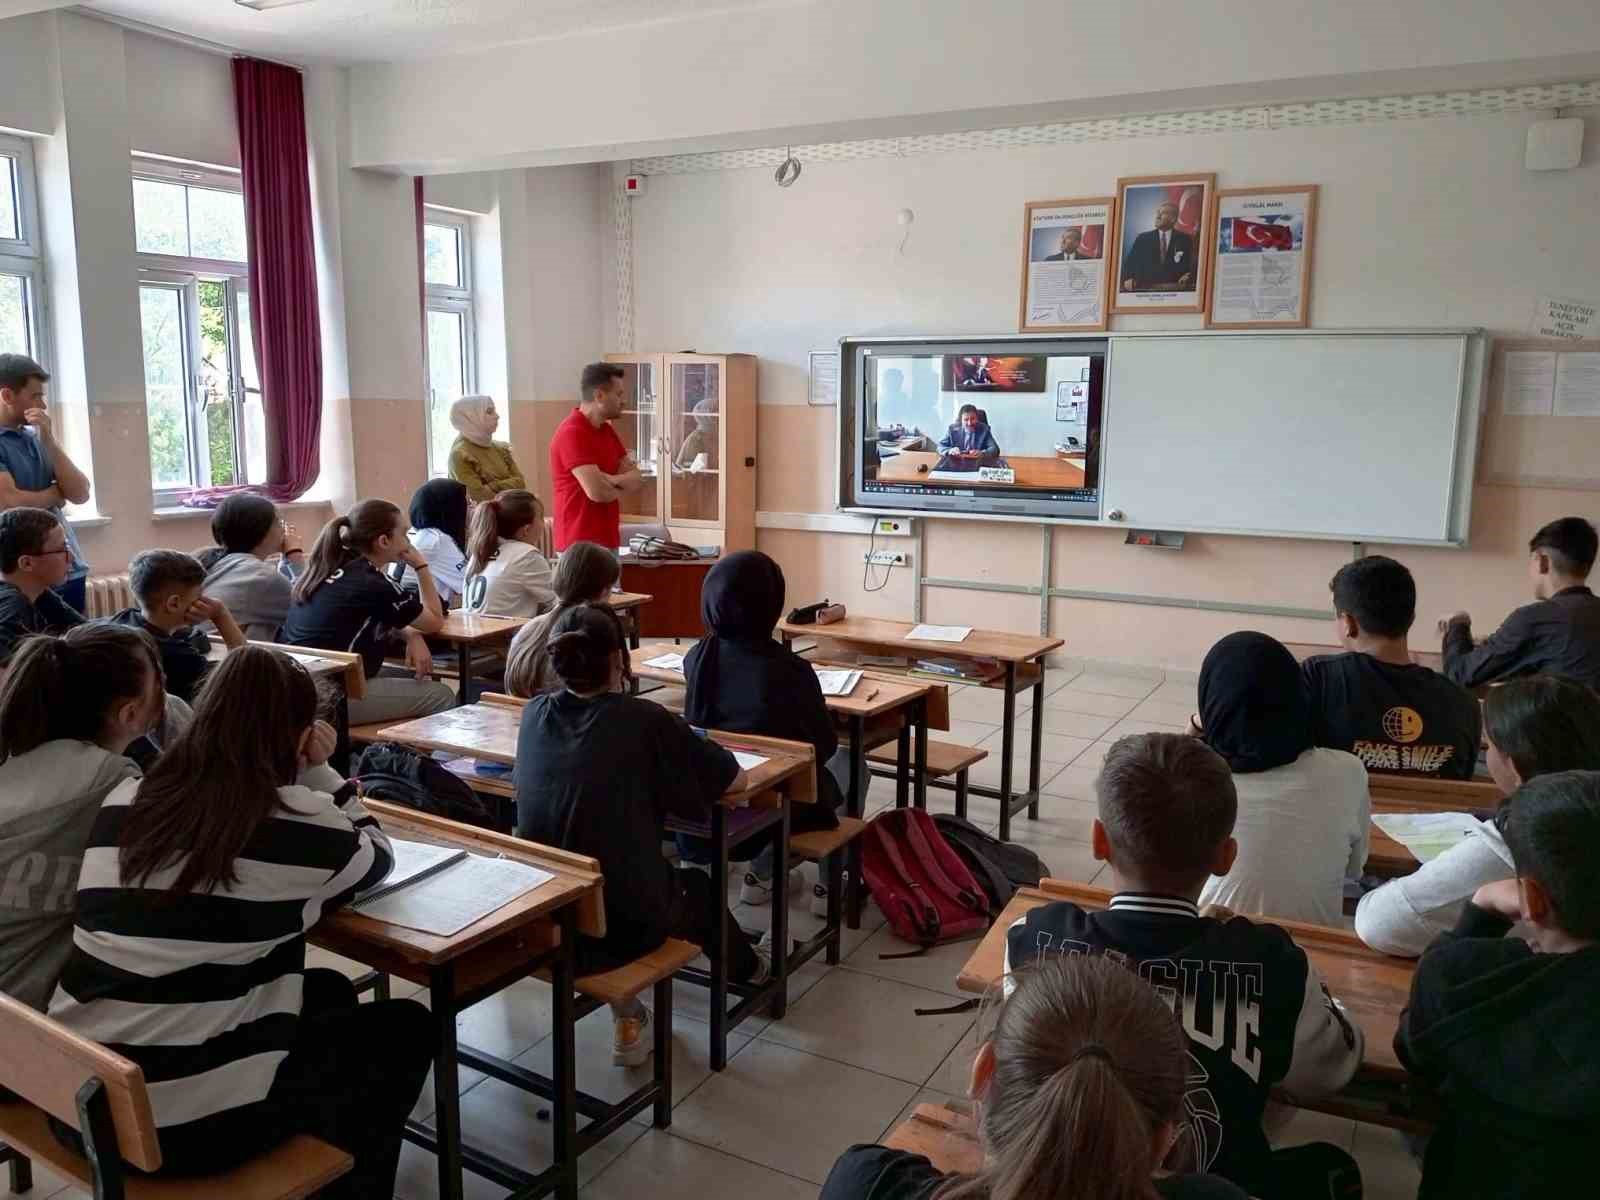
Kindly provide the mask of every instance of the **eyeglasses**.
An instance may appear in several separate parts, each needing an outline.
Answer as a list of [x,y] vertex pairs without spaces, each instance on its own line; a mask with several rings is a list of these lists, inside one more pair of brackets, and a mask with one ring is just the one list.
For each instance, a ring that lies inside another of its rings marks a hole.
[[28,557],[40,557],[59,554],[65,555],[70,554],[70,549],[66,546],[57,549],[47,550],[41,550],[36,552],[32,552]]

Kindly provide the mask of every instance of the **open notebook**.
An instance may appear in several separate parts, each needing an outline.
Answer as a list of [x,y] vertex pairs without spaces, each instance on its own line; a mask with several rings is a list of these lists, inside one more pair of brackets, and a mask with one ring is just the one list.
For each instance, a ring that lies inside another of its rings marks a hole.
[[554,874],[520,862],[474,854],[464,850],[393,839],[395,866],[383,882],[358,896],[353,908],[365,916],[439,936],[450,936],[554,878]]

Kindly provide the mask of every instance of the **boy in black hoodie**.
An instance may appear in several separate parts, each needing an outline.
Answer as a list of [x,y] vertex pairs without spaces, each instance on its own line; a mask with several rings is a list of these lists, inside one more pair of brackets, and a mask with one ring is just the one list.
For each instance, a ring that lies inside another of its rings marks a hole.
[[[1592,1193],[1596,1140],[1600,1133],[1600,882],[1595,853],[1600,844],[1600,772],[1572,771],[1539,776],[1520,788],[1504,831],[1518,877],[1479,887],[1453,931],[1442,934],[1420,960],[1396,1039],[1396,1052],[1412,1073],[1436,1088],[1446,1114],[1428,1145],[1419,1200],[1579,1196]],[[1503,936],[1517,920],[1529,927],[1533,945]]]
[[1201,917],[1196,902],[1209,875],[1227,875],[1238,849],[1232,834],[1238,803],[1228,764],[1204,743],[1187,735],[1152,733],[1121,738],[1109,751],[1096,784],[1100,812],[1092,833],[1095,857],[1110,863],[1114,894],[1106,911],[1090,912],[1066,901],[1042,905],[1012,927],[1007,937],[1006,972],[1046,954],[1099,954],[1115,957],[1155,987],[1178,1014],[1190,1046],[1190,1087],[1186,1101],[1194,1170],[1222,1175],[1263,1200],[1361,1196],[1360,1169],[1343,1149],[1323,1143],[1272,1150],[1261,1123],[1274,1086],[1302,1099],[1328,1094],[1346,1085],[1360,1064],[1364,1047],[1362,1032],[1343,1015],[1302,950],[1278,927],[1225,913]]

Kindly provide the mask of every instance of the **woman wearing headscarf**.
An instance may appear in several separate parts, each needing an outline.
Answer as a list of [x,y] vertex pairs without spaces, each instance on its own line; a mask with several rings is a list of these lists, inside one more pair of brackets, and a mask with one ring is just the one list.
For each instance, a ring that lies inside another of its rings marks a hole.
[[[792,831],[836,827],[841,794],[837,780],[825,767],[840,749],[814,668],[772,637],[785,603],[785,580],[777,562],[757,551],[740,551],[725,557],[707,574],[702,591],[702,619],[707,632],[685,658],[686,693],[684,716],[694,726],[807,742],[816,749],[817,803],[794,806]],[[740,901],[750,904],[764,903],[770,894],[772,865],[758,858],[746,873]],[[818,885],[813,907],[825,906],[826,891]]]
[[465,485],[472,502],[480,502],[491,499],[502,491],[527,489],[527,483],[514,458],[509,443],[495,441],[493,437],[500,421],[493,399],[486,395],[461,396],[450,408],[450,420],[458,435],[451,449],[448,464],[449,478]]
[[1353,755],[1312,745],[1310,704],[1298,663],[1281,643],[1262,633],[1242,632],[1223,637],[1206,655],[1199,678],[1199,736],[1231,766],[1238,798],[1238,813],[1234,829],[1239,853],[1228,875],[1210,878],[1199,900],[1244,915],[1258,914],[1325,925],[1341,925],[1346,880],[1360,879],[1368,849],[1370,802],[1365,768]]
[[[441,603],[448,607],[465,588],[467,527],[469,504],[467,489],[463,484],[452,479],[434,479],[417,489],[410,502],[408,540],[430,566]],[[417,588],[415,570],[407,565],[402,581],[403,587]]]

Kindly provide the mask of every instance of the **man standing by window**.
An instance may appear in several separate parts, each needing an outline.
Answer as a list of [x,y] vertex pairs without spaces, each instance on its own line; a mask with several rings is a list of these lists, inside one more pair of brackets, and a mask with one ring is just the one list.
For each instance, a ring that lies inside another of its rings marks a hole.
[[65,503],[86,504],[91,492],[89,481],[59,443],[46,405],[45,386],[50,377],[38,363],[21,354],[4,354],[0,356],[0,510],[23,506],[47,509],[61,522],[66,534],[70,565],[65,581],[53,589],[69,606],[81,613],[86,603],[86,582],[89,571],[73,529],[61,512]]
[[549,457],[554,499],[554,547],[558,552],[579,541],[590,541],[615,551],[621,542],[620,497],[643,486],[645,480],[610,423],[622,414],[624,405],[623,368],[615,364],[595,363],[584,367],[580,383],[580,403],[558,427],[550,445]]

